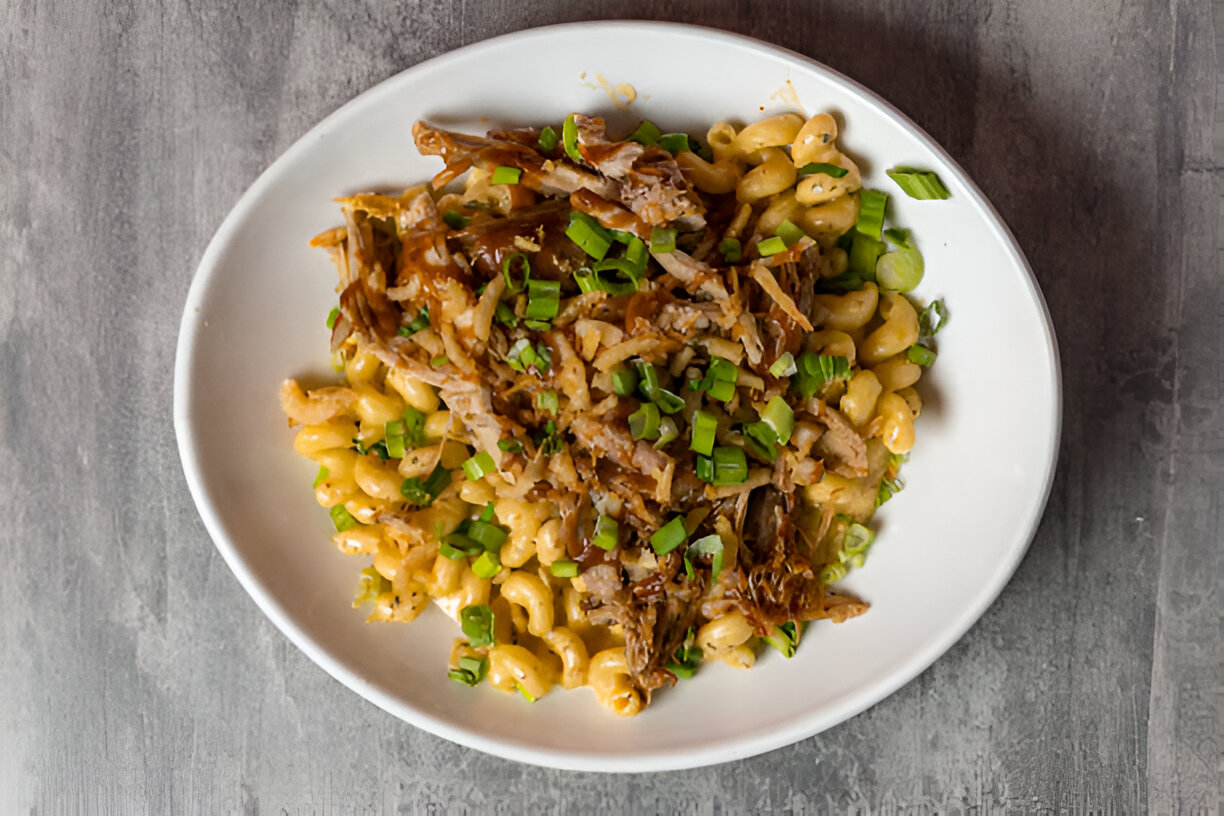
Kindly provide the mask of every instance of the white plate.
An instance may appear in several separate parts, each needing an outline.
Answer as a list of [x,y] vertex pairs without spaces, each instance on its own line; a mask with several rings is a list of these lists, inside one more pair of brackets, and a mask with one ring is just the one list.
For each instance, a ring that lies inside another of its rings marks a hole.
[[[205,524],[236,577],[275,624],[320,666],[366,699],[406,721],[456,742],[511,759],[563,768],[604,771],[675,770],[746,757],[804,739],[864,710],[919,674],[961,636],[994,600],[1018,564],[1039,521],[1052,478],[1059,435],[1061,399],[1055,339],[1041,296],[1017,244],[990,205],[947,154],[892,106],[856,83],[799,55],[735,35],[693,27],[647,23],[592,23],[531,30],[470,46],[409,69],[354,99],[299,140],[250,187],[208,246],[188,295],[175,364],[175,424],[186,477]],[[350,605],[361,563],[329,545],[330,520],[309,489],[315,467],[296,456],[276,397],[285,376],[329,377],[325,316],[334,303],[335,272],[324,253],[307,248],[309,237],[340,222],[334,196],[366,190],[402,188],[433,176],[441,162],[416,155],[409,130],[418,117],[478,133],[494,125],[556,123],[570,111],[603,112],[617,129],[648,117],[668,130],[703,131],[719,118],[745,122],[795,107],[797,98],[807,112],[835,111],[843,123],[841,142],[864,170],[864,184],[891,192],[892,222],[912,229],[926,257],[927,274],[916,296],[946,298],[952,318],[939,339],[939,360],[924,383],[925,409],[917,424],[917,446],[902,474],[908,487],[879,512],[881,532],[865,568],[853,572],[845,585],[873,605],[867,615],[843,625],[815,624],[790,662],[770,650],[750,672],[713,664],[656,699],[642,716],[621,720],[597,705],[590,691],[554,692],[534,705],[487,688],[471,690],[447,679],[444,663],[457,628],[438,612],[409,625],[370,625]],[[953,194],[948,201],[910,201],[883,171],[897,164],[935,169]],[[615,109],[600,81],[634,86],[638,98],[627,114]]]

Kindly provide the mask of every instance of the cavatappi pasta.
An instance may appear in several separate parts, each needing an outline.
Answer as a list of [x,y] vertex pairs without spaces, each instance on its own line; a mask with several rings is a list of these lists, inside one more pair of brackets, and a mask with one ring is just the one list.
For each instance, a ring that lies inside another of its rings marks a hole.
[[883,230],[884,194],[863,189],[857,164],[840,150],[833,116],[785,113],[740,127],[716,122],[700,140],[644,123],[624,140],[609,139],[601,119],[572,114],[560,127],[463,135],[416,124],[416,145],[446,164],[432,183],[394,196],[363,194],[340,200],[345,223],[312,242],[331,253],[340,275],[340,303],[328,319],[339,384],[304,390],[294,379],[281,384],[281,404],[295,431],[294,450],[318,464],[314,493],[335,524],[334,545],[366,563],[356,601],[374,622],[411,622],[432,602],[460,625],[450,656],[450,677],[537,700],[555,688],[589,687],[602,705],[623,716],[640,713],[655,690],[713,660],[748,669],[767,645],[791,656],[807,622],[855,618],[868,606],[833,587],[850,569],[861,566],[874,536],[867,522],[899,487],[898,469],[914,443],[914,421],[923,406],[914,386],[934,359],[931,337],[947,317],[940,301],[924,308],[906,295],[922,276],[922,256],[903,230]]

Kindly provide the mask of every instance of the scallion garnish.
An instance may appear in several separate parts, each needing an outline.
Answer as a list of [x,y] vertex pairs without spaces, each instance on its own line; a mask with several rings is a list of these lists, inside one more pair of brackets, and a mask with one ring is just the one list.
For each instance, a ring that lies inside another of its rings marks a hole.
[[618,544],[618,523],[615,518],[605,515],[600,515],[596,522],[593,535],[591,540],[594,545],[605,550],[612,550]]
[[667,254],[675,251],[677,232],[675,229],[659,227],[653,227],[649,247],[651,254]]
[[513,311],[506,302],[499,302],[496,307],[494,316],[497,321],[502,324],[512,328],[517,326],[518,320]]
[[784,240],[776,235],[758,243],[756,247],[759,254],[762,258],[786,251],[787,246]]
[[434,367],[440,367],[448,364],[450,359],[445,355],[439,355],[430,359],[430,365]]
[[502,567],[499,556],[494,552],[487,550],[473,561],[471,567],[473,574],[482,579],[490,579],[494,577],[501,571]]
[[761,415],[762,420],[774,430],[778,443],[787,444],[793,432],[795,422],[793,410],[786,401],[779,396],[775,396],[770,401]]
[[330,474],[329,468],[321,465],[312,484],[312,488],[317,488],[326,481]]
[[452,479],[451,473],[439,464],[423,482],[419,477],[413,477],[405,480],[401,485],[400,492],[407,501],[422,507],[430,505],[451,483]]
[[661,449],[679,437],[679,427],[675,420],[669,416],[665,416],[661,418],[659,428],[659,438],[654,444],[655,449]]
[[948,309],[941,298],[929,304],[919,315],[919,334],[923,337],[933,337],[946,323],[948,319]]
[[744,433],[745,445],[758,457],[772,464],[778,456],[776,445],[778,440],[777,435],[772,426],[762,420],[744,425]]
[[648,120],[643,120],[637,128],[630,134],[626,137],[626,141],[631,141],[636,142],[645,146],[650,146],[656,144],[662,134],[660,129]]
[[717,249],[723,255],[724,259],[727,263],[734,263],[740,260],[742,255],[742,247],[741,243],[737,238],[729,237],[722,240],[718,245]]
[[711,458],[713,469],[711,483],[717,486],[743,483],[748,477],[748,466],[745,452],[742,448],[732,447],[716,447]]
[[396,420],[385,423],[385,442],[389,457],[393,458],[402,459],[405,453],[406,436],[406,428],[403,420]]
[[481,545],[485,551],[494,552],[498,550],[507,539],[508,533],[506,529],[495,524],[490,520],[477,519],[469,522],[466,532],[467,536]]
[[608,230],[601,226],[596,219],[578,210],[570,212],[570,221],[565,234],[589,255],[597,260],[603,260],[614,240]]
[[689,134],[683,133],[670,133],[658,137],[656,144],[674,155],[691,150]]
[[554,150],[559,140],[559,136],[555,130],[550,126],[545,126],[541,131],[537,144],[538,148],[543,152],[548,153]]
[[930,366],[936,360],[936,352],[924,346],[915,344],[909,347],[907,351],[907,358],[912,362],[925,367]]
[[338,504],[329,509],[329,513],[335,528],[338,532],[343,532],[355,528],[359,523],[342,504]]
[[710,582],[713,583],[717,578],[723,566],[724,546],[721,536],[717,534],[711,534],[698,539],[690,544],[686,550],[685,557],[686,565],[690,565],[695,558],[706,555],[711,556],[711,571]]
[[714,477],[713,460],[709,457],[698,455],[695,462],[695,472],[699,480],[709,483],[713,483]]
[[[521,252],[516,252],[508,255],[502,260],[501,271],[506,283],[506,291],[512,294],[516,294],[523,291],[528,285],[531,280],[531,273],[530,262],[526,254]],[[521,272],[521,276],[515,276],[516,267]]]
[[484,679],[487,674],[489,663],[486,658],[470,657],[466,656],[459,659],[459,668],[448,670],[448,678],[472,687],[476,686]]
[[876,267],[876,280],[881,290],[903,292],[907,292],[917,287],[921,281],[924,273],[924,260],[920,251],[914,248],[901,248],[886,253],[879,257]]
[[794,656],[799,637],[794,621],[779,626],[775,626],[771,635],[765,636],[761,639],[776,649],[788,660]]
[[794,375],[797,371],[793,354],[788,351],[780,355],[770,367],[769,371],[771,375],[777,378],[789,377]]
[[557,392],[552,390],[541,391],[537,396],[537,404],[540,409],[554,416],[558,415],[559,409],[559,398]]
[[495,616],[491,608],[486,605],[475,605],[466,607],[460,611],[459,617],[462,631],[467,638],[470,646],[476,648],[492,645],[494,641],[493,629]]
[[562,136],[562,141],[563,147],[566,153],[572,160],[581,164],[584,160],[578,148],[578,132],[574,114],[571,114],[565,118],[563,123]]
[[558,559],[549,564],[550,572],[554,577],[565,578],[572,578],[577,577],[579,571],[577,562],[566,559]]
[[539,332],[547,331],[552,328],[551,323],[547,321],[532,319],[524,319],[523,324],[525,328]]
[[687,537],[683,516],[675,516],[650,537],[650,543],[655,552],[659,555],[666,555],[684,543]]
[[656,440],[659,436],[660,415],[658,406],[651,402],[643,402],[640,407],[629,416],[628,422],[632,437],[637,440]]
[[833,164],[812,162],[800,167],[797,172],[801,175],[809,175],[819,173],[827,175],[833,178],[843,178],[849,171],[845,168]]
[[857,281],[852,288],[858,288],[864,281],[875,280],[877,259],[887,250],[887,245],[883,242],[866,235],[855,234],[849,254],[846,274],[857,275]]
[[675,653],[672,660],[666,665],[666,669],[681,678],[692,678],[700,664],[702,657],[701,649],[695,644],[696,636],[693,627],[689,627],[685,639]]
[[409,323],[399,328],[398,333],[401,336],[408,337],[430,326],[429,312],[428,307],[422,307],[415,318]]
[[878,240],[881,236],[887,200],[887,194],[879,191],[864,189],[860,193],[860,210],[856,226],[858,232]]
[[904,483],[897,479],[891,479],[886,476],[883,476],[877,489],[877,494],[875,504],[878,507],[890,500],[892,496],[903,489]]
[[329,329],[334,329],[335,324],[340,314],[340,309],[337,307],[333,307],[328,314],[326,321],[326,327]]
[[612,372],[612,380],[614,391],[617,396],[623,397],[631,395],[637,387],[638,381],[638,375],[635,369],[629,366],[620,366]]
[[778,226],[775,231],[775,236],[781,238],[787,247],[791,246],[807,235],[803,230],[788,219],[784,219]]
[[492,502],[489,502],[483,507],[478,520],[485,522],[489,522],[493,521],[495,514],[495,509]]
[[950,197],[950,193],[934,171],[925,171],[909,167],[896,167],[885,172],[909,197],[921,200],[946,199]]
[[694,415],[692,421],[690,449],[700,454],[707,456],[712,455],[715,442],[715,435],[717,427],[717,420],[713,415],[699,409]]
[[595,263],[592,269],[591,289],[605,291],[613,295],[629,294],[638,291],[641,279],[645,273],[644,265],[626,258],[605,258]]
[[533,279],[528,282],[528,299],[525,315],[525,319],[541,321],[550,320],[558,314],[560,302],[560,281]]
[[490,183],[496,185],[513,185],[518,184],[522,173],[522,169],[503,165],[496,167],[491,175]]
[[504,452],[517,453],[522,451],[522,443],[514,439],[503,439],[498,441],[498,448]]
[[496,464],[491,455],[486,451],[481,451],[464,461],[462,466],[468,480],[478,480],[497,470]]
[[804,399],[810,398],[828,381],[838,379],[849,379],[852,375],[848,359],[842,356],[818,355],[806,351],[798,357],[797,365],[798,371],[791,381],[792,388]]
[[900,247],[909,248],[913,247],[908,230],[899,228],[888,228],[883,231],[884,237],[890,242]]
[[471,219],[454,210],[450,210],[443,214],[443,221],[450,227],[457,230],[461,230],[467,227],[470,223]]
[[392,583],[385,578],[372,566],[362,570],[360,575],[358,592],[352,604],[355,609],[366,603],[373,603],[377,601],[378,596],[392,588]]

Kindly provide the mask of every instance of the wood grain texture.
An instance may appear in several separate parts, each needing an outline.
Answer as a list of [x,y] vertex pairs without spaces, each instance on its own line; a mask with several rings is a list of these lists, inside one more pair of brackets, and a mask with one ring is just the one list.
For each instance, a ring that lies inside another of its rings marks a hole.
[[[1221,503],[1224,480],[1224,274],[1224,110],[1216,55],[1224,12],[1203,2],[1127,3],[1117,0],[714,2],[686,0],[559,2],[122,2],[12,0],[0,7],[0,372],[0,762],[0,812],[7,813],[925,813],[1220,813],[1224,799],[1224,676]],[[171,367],[182,302],[204,245],[244,188],[301,133],[356,93],[421,60],[496,34],[560,21],[622,17],[705,23],[772,41],[826,62],[888,97],[951,151],[994,202],[1024,247],[1045,291],[1061,343],[1066,402],[1060,469],[1044,522],[1014,581],[970,633],[926,673],[872,710],[791,748],[714,769],[649,776],[570,774],[520,766],[457,747],[400,723],[343,689],[290,645],[255,608],[211,546],[182,481],[171,424]]]

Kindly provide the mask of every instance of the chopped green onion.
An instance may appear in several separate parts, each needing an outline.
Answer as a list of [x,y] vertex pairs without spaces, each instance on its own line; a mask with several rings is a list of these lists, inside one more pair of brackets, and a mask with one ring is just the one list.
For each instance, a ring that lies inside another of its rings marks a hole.
[[806,351],[798,357],[797,365],[798,371],[791,381],[791,385],[800,396],[805,399],[812,397],[827,381],[838,379],[849,379],[852,375],[848,359],[841,356],[817,355]]
[[472,563],[471,567],[473,574],[482,579],[490,579],[494,577],[501,571],[502,567],[499,556],[494,552],[486,550],[477,558]]
[[776,649],[786,658],[793,658],[799,638],[794,621],[779,626],[775,626],[771,635],[765,636],[761,639]]
[[430,326],[429,312],[428,307],[423,307],[419,311],[416,317],[409,323],[399,328],[398,333],[401,336],[408,337]]
[[887,194],[879,191],[864,189],[860,192],[860,210],[855,230],[863,234],[877,239],[881,237],[887,199]]
[[690,564],[695,557],[706,555],[711,555],[711,584],[716,580],[723,566],[724,544],[720,534],[711,534],[698,539],[689,545],[685,554],[685,561]]
[[564,440],[556,434],[557,426],[555,421],[551,420],[545,423],[543,433],[534,439],[535,443],[541,452],[546,456],[550,456],[554,455],[562,450],[564,446]]
[[662,136],[657,139],[657,144],[661,147],[674,155],[678,154],[682,152],[690,151],[690,142],[688,134],[684,133],[670,133]]
[[638,376],[636,371],[632,367],[626,366],[622,366],[615,369],[612,373],[612,380],[614,391],[617,396],[623,397],[631,395],[636,389],[638,382]]
[[775,432],[778,442],[785,445],[789,440],[793,432],[795,422],[793,410],[786,401],[779,396],[775,396],[770,401],[761,415],[762,420],[770,426]]
[[615,518],[605,515],[599,515],[595,525],[591,543],[605,550],[612,550],[618,544],[618,523]]
[[809,175],[819,173],[835,178],[843,178],[849,171],[845,168],[833,164],[812,162],[803,166],[798,169],[798,173],[802,175]]
[[885,172],[909,197],[921,200],[946,199],[950,197],[950,193],[934,171],[925,171],[909,167],[896,167]]
[[392,588],[392,583],[385,578],[372,566],[362,570],[360,575],[358,592],[353,602],[353,607],[357,608],[366,603],[373,603],[377,601],[378,596]]
[[523,171],[518,168],[510,168],[503,164],[493,168],[493,174],[489,182],[494,185],[517,185],[521,176],[523,176]]
[[675,420],[669,416],[665,416],[660,420],[659,433],[659,438],[654,444],[655,449],[661,449],[679,437],[679,428]]
[[706,456],[712,455],[715,442],[715,435],[717,427],[717,420],[713,415],[699,409],[694,415],[692,422],[690,449]]
[[489,520],[478,520],[470,521],[467,527],[466,535],[481,546],[487,552],[497,551],[507,539],[508,534],[507,530],[493,523]]
[[734,263],[740,260],[742,255],[742,249],[741,242],[736,238],[724,238],[718,245],[717,249],[723,255],[724,259],[727,263]]
[[578,210],[570,212],[570,222],[565,234],[589,255],[597,260],[603,259],[611,246],[613,239],[609,232],[592,217]]
[[443,536],[439,548],[439,554],[451,560],[460,561],[479,554],[484,551],[481,545],[468,537],[465,532],[466,527],[462,526],[457,531]]
[[775,236],[781,238],[787,247],[791,246],[806,236],[806,234],[803,230],[788,219],[784,219],[778,226],[775,231]]
[[337,307],[333,307],[330,311],[326,320],[326,325],[328,329],[334,329],[335,324],[340,314],[340,309]]
[[357,526],[359,523],[342,504],[338,504],[330,508],[329,513],[336,531],[341,532],[350,530]]
[[638,409],[629,416],[628,421],[632,437],[637,440],[643,439],[652,440],[659,438],[660,415],[658,406],[650,402],[644,402]]
[[[528,285],[531,280],[531,273],[530,262],[526,254],[521,252],[516,252],[508,255],[502,260],[501,271],[506,283],[506,291],[512,294],[516,294],[523,291]],[[514,272],[516,264],[522,274],[521,278],[516,279]]]
[[648,256],[648,250],[646,242],[635,235],[630,235],[630,239],[626,247],[625,254],[625,259],[635,266],[639,271],[639,277],[645,272]]
[[714,380],[735,383],[738,381],[739,371],[738,367],[733,363],[726,359],[718,356],[711,357],[708,373]]
[[457,230],[461,230],[467,227],[470,223],[471,219],[454,210],[450,210],[443,214],[443,221],[452,228]]
[[497,321],[509,327],[513,327],[517,326],[518,320],[513,311],[506,302],[499,302],[496,307],[494,316]]
[[476,648],[492,645],[494,641],[493,629],[495,616],[491,608],[486,605],[474,605],[463,608],[459,615],[461,627],[464,635],[468,638],[468,642],[471,647]]
[[708,483],[712,483],[714,479],[714,472],[712,459],[705,456],[697,455],[695,465],[695,471],[696,475],[700,480]]
[[424,431],[425,418],[423,413],[414,407],[407,406],[401,416],[404,427],[404,439],[405,447],[419,448],[427,441]]
[[560,302],[560,281],[533,279],[528,282],[528,300],[525,315],[526,319],[537,320],[550,320],[558,314]]
[[684,543],[687,537],[683,516],[676,516],[653,534],[650,538],[651,546],[658,555],[666,555]]
[[462,466],[468,480],[478,480],[497,470],[496,464],[491,455],[486,451],[481,451],[465,461]]
[[847,272],[860,276],[862,280],[874,280],[879,257],[886,251],[887,245],[883,242],[866,235],[856,234],[852,244],[848,259]]
[[418,477],[413,477],[405,480],[401,485],[400,492],[407,501],[423,507],[429,505],[450,485],[452,478],[450,471],[438,464],[424,482]]
[[521,452],[523,448],[522,443],[515,439],[503,439],[498,441],[498,448],[504,452],[515,453]]
[[717,486],[743,483],[748,477],[748,467],[745,453],[742,448],[730,447],[716,447],[711,458],[713,469],[711,483]]
[[675,653],[672,660],[666,665],[666,669],[681,678],[692,678],[700,664],[702,657],[701,649],[695,644],[696,636],[693,627],[689,627],[685,639]]
[[685,406],[685,401],[678,395],[666,389],[659,388],[656,392],[654,400],[655,404],[666,414],[675,414],[682,410]]
[[489,665],[487,658],[463,657],[459,660],[460,668],[448,670],[448,678],[472,687],[476,686],[486,677]]
[[883,231],[883,234],[886,239],[895,245],[906,248],[912,247],[909,231],[901,228],[888,228]]
[[605,258],[595,264],[592,270],[593,276],[591,283],[592,289],[607,292],[614,295],[628,294],[638,291],[641,279],[645,273],[644,265],[631,260],[627,258]]
[[482,510],[478,520],[490,523],[494,519],[495,513],[495,509],[492,502],[488,502]]
[[528,691],[525,686],[523,686],[521,682],[516,682],[516,687],[517,691],[524,699],[530,703],[536,702],[537,698]]
[[667,254],[675,251],[676,247],[677,230],[673,229],[660,227],[653,227],[649,246],[651,254]]
[[744,425],[745,444],[756,456],[770,463],[775,461],[778,454],[776,446],[778,437],[772,426],[762,420]]
[[736,396],[736,388],[734,383],[719,380],[712,383],[708,389],[708,393],[711,398],[725,403],[730,401]]
[[762,257],[770,256],[785,251],[787,246],[784,240],[776,235],[758,243],[756,247],[759,255]]
[[581,164],[584,160],[578,148],[578,132],[574,114],[570,114],[563,122],[562,137],[563,148],[567,154],[572,160]]
[[865,555],[874,541],[874,532],[859,522],[854,522],[847,527],[843,540],[840,559],[844,562],[857,555]]
[[537,403],[540,409],[554,416],[558,415],[559,409],[559,398],[557,392],[552,390],[540,392],[537,396]]
[[574,279],[582,293],[590,293],[599,289],[596,278],[592,270],[583,268],[573,272]]
[[402,459],[405,453],[405,441],[406,427],[403,420],[396,420],[385,423],[385,442],[389,457],[393,458]]
[[890,479],[885,475],[881,480],[877,490],[876,503],[876,508],[890,500],[892,496],[901,491],[904,487],[904,483],[897,479]]
[[907,351],[907,358],[912,362],[925,367],[930,366],[936,360],[936,353],[927,347],[915,344],[909,347]]
[[794,357],[792,353],[788,351],[781,354],[770,367],[769,371],[771,375],[777,378],[789,377],[795,374],[797,370]]
[[923,337],[933,337],[946,323],[948,319],[948,309],[941,298],[929,304],[919,315],[919,334]]
[[821,584],[826,586],[844,578],[847,573],[847,569],[843,563],[836,562],[828,565],[822,570],[819,577]]
[[312,484],[312,488],[317,488],[326,481],[330,474],[329,468],[321,465]]
[[559,136],[555,130],[550,126],[545,126],[541,131],[537,144],[538,148],[543,152],[552,152],[555,148],[559,140]]
[[639,376],[638,388],[642,395],[649,400],[653,400],[655,394],[660,387],[660,383],[657,370],[653,364],[639,360],[634,363]]
[[525,328],[535,331],[547,331],[552,328],[551,323],[547,321],[532,319],[525,319],[523,323]]
[[430,359],[430,365],[434,367],[440,367],[448,364],[450,359],[445,355],[439,355]]
[[626,137],[626,141],[631,141],[636,142],[645,146],[650,146],[656,144],[662,134],[660,129],[648,120],[643,120],[637,128],[630,134]]
[[565,559],[559,559],[553,561],[550,565],[550,572],[554,577],[565,578],[573,578],[577,576],[579,572],[578,565],[576,561]]
[[924,260],[919,250],[910,248],[903,248],[883,254],[878,260],[876,268],[876,280],[881,290],[903,292],[909,292],[920,284],[924,273]]
[[519,371],[525,371],[528,365],[533,364],[536,356],[530,340],[521,337],[508,350],[504,361],[513,369]]

